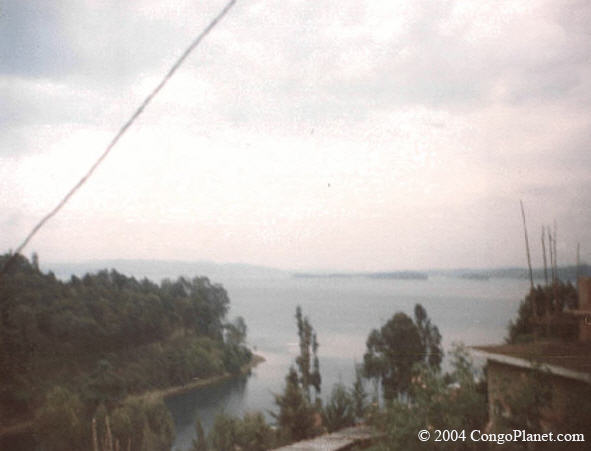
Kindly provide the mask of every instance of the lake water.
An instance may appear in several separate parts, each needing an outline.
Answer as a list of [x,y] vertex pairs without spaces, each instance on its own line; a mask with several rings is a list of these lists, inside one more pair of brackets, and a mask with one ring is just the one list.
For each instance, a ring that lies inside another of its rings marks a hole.
[[501,343],[505,337],[508,323],[515,316],[520,301],[528,290],[528,280],[496,279],[485,281],[433,277],[426,281],[353,278],[296,278],[236,279],[214,280],[224,285],[231,299],[230,317],[243,316],[248,326],[248,343],[255,351],[267,360],[255,368],[250,377],[232,380],[167,399],[167,404],[173,415],[177,435],[173,446],[174,450],[188,450],[195,435],[194,423],[199,417],[206,431],[210,429],[217,412],[239,415],[249,411],[268,412],[275,409],[273,394],[281,392],[289,366],[293,364],[299,348],[295,318],[296,305],[300,305],[316,330],[320,346],[319,351],[323,396],[329,394],[332,385],[340,381],[350,386],[354,378],[354,364],[362,362],[366,339],[371,330],[380,327],[397,311],[402,311],[411,316],[416,303],[422,304],[434,324],[438,326],[443,338],[444,349],[448,350],[453,342],[462,342],[467,345]]

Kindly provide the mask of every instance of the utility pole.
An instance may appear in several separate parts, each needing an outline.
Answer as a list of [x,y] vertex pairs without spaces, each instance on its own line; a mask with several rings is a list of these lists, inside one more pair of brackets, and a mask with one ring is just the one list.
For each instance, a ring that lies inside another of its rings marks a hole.
[[544,271],[545,283],[547,287],[548,285],[548,281],[547,260],[546,254],[545,239],[545,228],[542,224],[541,243],[542,243],[543,257]]
[[556,281],[560,280],[559,279],[558,269],[557,256],[557,224],[555,219],[554,221],[554,257],[555,271]]
[[556,279],[554,261],[554,251],[553,238],[550,229],[548,225],[547,229],[549,244],[550,263],[552,284],[554,284]]
[[580,243],[577,243],[576,260],[576,282],[578,285],[578,280],[580,276]]
[[521,211],[522,215],[524,231],[527,258],[529,271],[530,285],[532,292],[534,288],[533,275],[531,263],[530,248],[529,249],[528,235],[527,231],[525,214],[522,200],[520,200]]

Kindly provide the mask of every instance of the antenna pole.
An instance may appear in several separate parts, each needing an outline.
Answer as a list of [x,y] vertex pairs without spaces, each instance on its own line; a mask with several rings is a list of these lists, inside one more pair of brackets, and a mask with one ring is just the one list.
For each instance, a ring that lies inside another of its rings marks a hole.
[[545,283],[547,287],[548,285],[548,280],[547,259],[546,255],[545,236],[545,228],[542,224],[541,243],[542,243],[543,257],[544,271]]
[[529,273],[530,283],[531,290],[533,291],[534,287],[533,279],[533,275],[531,263],[530,249],[529,246],[527,229],[524,208],[522,200],[520,200],[521,211],[522,215],[524,231],[526,249],[526,253],[527,257]]

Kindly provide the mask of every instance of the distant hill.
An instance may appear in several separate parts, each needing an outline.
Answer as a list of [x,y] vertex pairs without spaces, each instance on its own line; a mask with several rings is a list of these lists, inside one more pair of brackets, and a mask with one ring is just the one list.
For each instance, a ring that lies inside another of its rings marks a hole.
[[[529,279],[528,268],[518,267],[492,268],[477,269],[471,268],[460,268],[448,270],[404,271],[358,272],[291,272],[263,266],[240,263],[217,263],[208,261],[146,260],[136,259],[106,259],[70,263],[60,262],[41,262],[42,269],[46,271],[53,271],[58,278],[69,279],[72,274],[80,276],[89,272],[97,272],[104,269],[115,269],[120,273],[139,278],[145,277],[157,281],[167,278],[205,276],[214,281],[222,282],[229,279],[280,278],[354,278],[358,277],[378,279],[425,280],[433,276],[453,277],[476,280],[487,280],[493,278]],[[572,265],[559,267],[559,278],[564,280],[576,281],[577,267]],[[535,268],[533,272],[535,281],[544,281],[544,268]],[[583,263],[579,269],[581,276],[591,276],[591,266]]]
[[357,273],[295,273],[291,275],[296,278],[360,278],[383,279],[412,280],[428,280],[428,274],[426,273],[414,271],[397,271],[395,272],[383,272],[367,273],[363,272]]
[[40,263],[43,271],[53,271],[58,278],[69,279],[71,275],[80,276],[87,273],[91,273],[106,269],[115,269],[120,273],[138,278],[146,278],[156,281],[168,278],[204,276],[211,280],[220,282],[229,279],[252,278],[284,278],[290,276],[286,272],[276,269],[261,266],[238,263],[230,263],[220,264],[208,261],[199,261],[151,260],[114,259],[110,260],[94,260],[71,263],[54,262]]
[[[529,279],[529,272],[527,268],[513,267],[506,268],[472,269],[467,268],[448,270],[435,270],[429,271],[429,275],[436,276],[455,277],[477,279],[498,278]],[[591,266],[587,264],[583,264],[577,269],[576,265],[558,267],[558,274],[560,280],[567,281],[575,281],[577,277],[577,270],[581,276],[591,276]],[[544,280],[544,268],[534,268],[533,273],[534,279],[539,282]],[[550,277],[550,270],[547,275]]]
[[[360,278],[383,279],[414,280],[425,280],[430,277],[437,276],[449,277],[480,281],[486,281],[492,278],[521,279],[529,279],[529,272],[527,268],[517,267],[507,267],[505,268],[486,268],[482,269],[466,268],[461,268],[446,270],[408,271],[372,272],[301,272],[293,273],[291,277],[300,278]],[[560,280],[574,282],[578,274],[582,276],[587,276],[591,277],[591,266],[583,263],[578,270],[575,265],[559,267],[558,272]],[[544,272],[543,268],[535,268],[533,271],[534,280],[538,283],[544,280]]]

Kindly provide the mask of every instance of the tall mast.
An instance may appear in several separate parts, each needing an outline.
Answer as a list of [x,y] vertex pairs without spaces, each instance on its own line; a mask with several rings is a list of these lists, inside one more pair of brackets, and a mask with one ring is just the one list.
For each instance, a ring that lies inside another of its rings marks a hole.
[[522,215],[524,231],[527,258],[529,271],[530,285],[532,292],[534,288],[533,275],[531,263],[530,250],[529,246],[527,229],[524,208],[522,200],[520,200],[521,211]]
[[548,280],[547,259],[546,255],[545,238],[545,228],[542,224],[541,243],[542,243],[543,257],[544,271],[545,283],[547,287],[548,285]]

